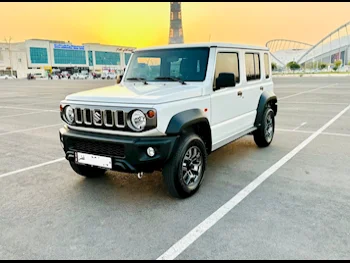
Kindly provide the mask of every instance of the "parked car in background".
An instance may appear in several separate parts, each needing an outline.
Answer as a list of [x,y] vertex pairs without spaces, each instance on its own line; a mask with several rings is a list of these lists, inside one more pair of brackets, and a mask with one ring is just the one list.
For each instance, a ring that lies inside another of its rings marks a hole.
[[61,74],[62,77],[65,78],[70,79],[71,75],[68,71],[63,71]]
[[75,73],[70,77],[75,80],[80,79],[86,79],[88,78],[88,74],[79,73]]
[[51,79],[57,80],[62,78],[62,74],[58,72],[54,72],[51,74],[49,74],[48,78]]
[[29,73],[28,75],[27,73],[27,79],[30,80],[35,79],[35,76],[33,74]]
[[102,74],[100,73],[92,72],[93,79],[97,79],[102,77]]
[[0,75],[0,79],[8,80],[9,79],[17,79],[17,77],[13,75],[12,76],[10,75],[2,75],[1,77]]
[[117,78],[117,74],[116,73],[108,72],[110,73],[106,73],[102,74],[102,79],[116,79]]
[[54,75],[50,75],[49,78],[52,79],[56,80],[60,79],[60,76],[56,74],[52,74]]

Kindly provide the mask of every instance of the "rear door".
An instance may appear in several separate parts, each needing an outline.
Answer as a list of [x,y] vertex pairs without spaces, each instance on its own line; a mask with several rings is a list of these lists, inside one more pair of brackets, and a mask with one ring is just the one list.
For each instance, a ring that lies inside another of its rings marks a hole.
[[243,111],[247,118],[249,127],[253,127],[255,121],[258,103],[262,92],[263,92],[264,86],[263,87],[264,81],[263,79],[264,75],[261,69],[264,69],[262,59],[263,54],[259,51],[253,51],[245,51],[244,55],[245,59],[244,67],[245,71],[244,86],[242,90],[244,103],[242,111]]
[[263,79],[262,92],[266,90],[271,91],[273,91],[272,71],[270,56],[269,52],[265,52],[263,53],[264,59],[264,69],[265,75],[264,73]]

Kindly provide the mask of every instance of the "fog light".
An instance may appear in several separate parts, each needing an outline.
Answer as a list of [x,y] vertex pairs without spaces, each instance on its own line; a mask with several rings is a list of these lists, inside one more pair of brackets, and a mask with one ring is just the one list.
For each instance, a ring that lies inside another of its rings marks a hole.
[[147,149],[147,152],[148,156],[153,157],[155,155],[155,151],[154,148],[150,147]]

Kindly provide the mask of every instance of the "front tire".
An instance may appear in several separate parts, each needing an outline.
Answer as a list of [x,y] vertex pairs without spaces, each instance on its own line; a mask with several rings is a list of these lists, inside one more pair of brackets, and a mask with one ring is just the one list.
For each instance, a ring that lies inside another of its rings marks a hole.
[[254,140],[258,147],[266,147],[270,145],[272,141],[274,136],[275,126],[275,114],[273,110],[272,110],[270,106],[266,106],[262,119],[262,123],[260,127],[253,133],[254,136]]
[[203,180],[207,159],[207,154],[205,145],[202,139],[197,134],[189,134],[181,137],[177,147],[176,153],[174,155],[165,165],[163,171],[163,175],[164,181],[171,196],[182,199],[190,197],[198,191]]
[[98,168],[94,167],[90,167],[76,164],[74,161],[69,161],[71,168],[78,174],[84,177],[89,178],[93,178],[102,176],[105,172],[105,170]]

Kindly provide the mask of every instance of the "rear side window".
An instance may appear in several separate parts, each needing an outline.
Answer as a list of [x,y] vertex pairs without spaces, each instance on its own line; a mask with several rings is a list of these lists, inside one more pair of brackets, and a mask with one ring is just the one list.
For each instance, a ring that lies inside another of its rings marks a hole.
[[260,71],[260,61],[259,54],[253,53],[246,53],[245,56],[246,74],[247,81],[259,80],[261,76]]
[[[219,76],[220,73],[234,73],[237,85],[240,81],[239,61],[238,54],[239,53],[223,52],[219,52],[217,55],[216,66],[215,75],[215,79]],[[215,81],[214,82],[214,91],[215,89]]]
[[264,55],[264,59],[265,73],[265,78],[268,79],[270,78],[270,73],[271,75],[270,70],[269,56],[266,52]]

